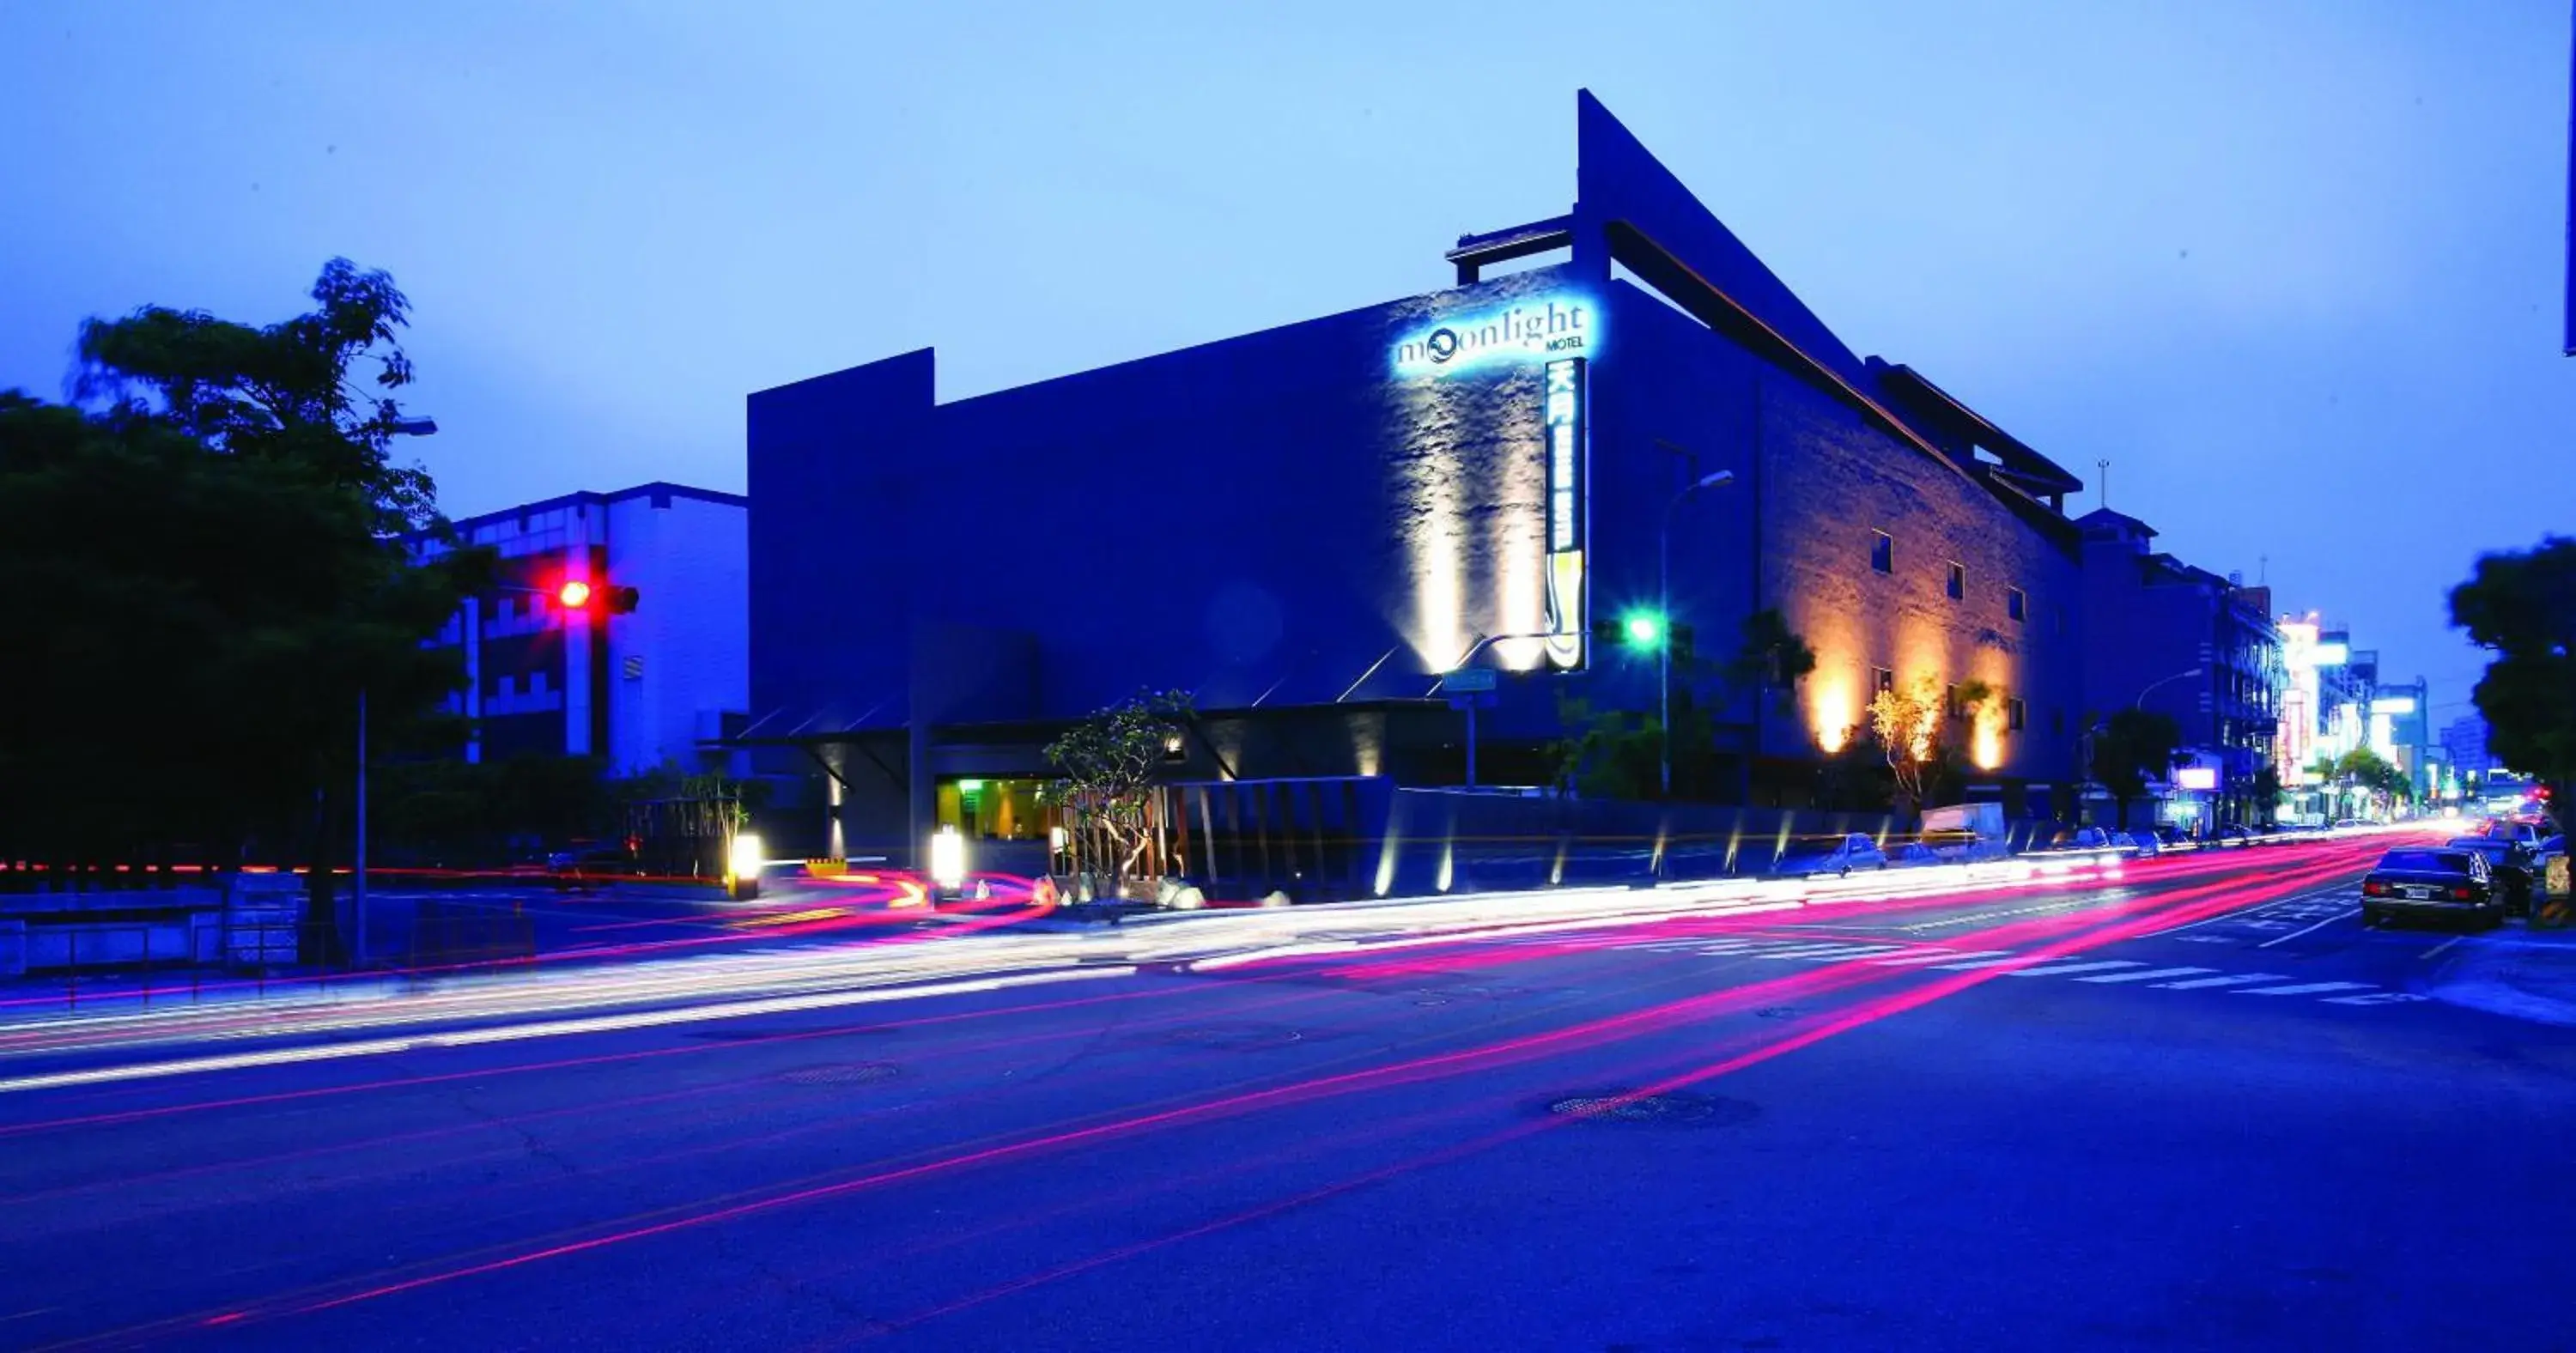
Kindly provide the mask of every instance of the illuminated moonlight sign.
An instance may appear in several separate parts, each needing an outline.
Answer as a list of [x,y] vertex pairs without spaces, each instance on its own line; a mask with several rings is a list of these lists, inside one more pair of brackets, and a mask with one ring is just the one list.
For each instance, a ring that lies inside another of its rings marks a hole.
[[1594,355],[1600,339],[1598,308],[1588,299],[1570,296],[1538,297],[1502,310],[1441,321],[1437,326],[1402,337],[1394,346],[1393,362],[1399,376],[1433,375],[1495,361],[1530,361]]

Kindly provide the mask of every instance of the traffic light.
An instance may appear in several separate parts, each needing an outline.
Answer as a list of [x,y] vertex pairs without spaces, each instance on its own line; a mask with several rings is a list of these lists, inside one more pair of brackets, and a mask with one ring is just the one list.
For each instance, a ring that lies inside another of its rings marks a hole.
[[602,615],[620,615],[632,613],[637,609],[640,593],[636,587],[611,585],[595,586],[581,579],[568,579],[560,583],[554,597],[565,611],[595,609]]
[[1626,643],[1633,648],[1649,651],[1659,648],[1666,640],[1666,622],[1662,615],[1653,611],[1635,611],[1629,613],[1623,621],[1622,630]]

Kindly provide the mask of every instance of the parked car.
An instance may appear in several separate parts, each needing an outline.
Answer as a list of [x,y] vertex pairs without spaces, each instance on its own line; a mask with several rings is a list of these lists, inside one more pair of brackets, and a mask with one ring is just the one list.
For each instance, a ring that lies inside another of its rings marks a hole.
[[2447,843],[2447,849],[2471,851],[2480,855],[2492,879],[2492,887],[2502,904],[2513,914],[2529,914],[2534,889],[2535,857],[2531,849],[2516,842],[2483,834],[2455,838]]
[[2220,846],[2242,846],[2254,844],[2256,840],[2255,834],[2243,825],[2235,823],[2221,823],[2214,828],[2209,837],[2210,844]]
[[558,889],[575,887],[590,879],[638,875],[640,869],[633,853],[621,843],[575,842],[565,849],[549,852],[544,867]]
[[2332,824],[2332,830],[2346,830],[2355,829],[2365,825],[2361,820],[2354,818],[2343,818],[2335,820]]
[[1947,862],[1937,851],[1925,843],[1917,841],[1902,844],[1887,852],[1888,864],[1894,867],[1917,867],[1942,864]]
[[2504,840],[2536,849],[2544,837],[2544,833],[2534,823],[2508,819],[2499,819],[2490,822],[2480,834],[2487,837]]
[[2097,826],[2090,826],[2058,832],[2051,842],[2053,848],[2074,850],[2110,848],[2114,843],[2109,831]]
[[1851,833],[1834,841],[1793,845],[1774,867],[1774,873],[1787,876],[1847,875],[1856,869],[1886,869],[1890,859],[1867,834]]
[[2506,915],[2506,900],[2498,894],[2485,852],[2455,843],[2443,848],[2408,847],[2388,851],[2362,882],[2362,914],[2364,926],[2380,926],[2396,916],[2469,916],[2495,925]]
[[2128,840],[2134,844],[2137,857],[2142,858],[2156,857],[2162,853],[2162,840],[2156,832],[2148,830],[2140,830],[2129,834]]

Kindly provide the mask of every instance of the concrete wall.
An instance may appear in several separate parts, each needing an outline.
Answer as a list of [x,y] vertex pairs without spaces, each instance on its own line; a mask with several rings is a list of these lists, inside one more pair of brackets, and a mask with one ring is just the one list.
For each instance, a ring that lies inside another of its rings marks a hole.
[[724,764],[699,752],[699,740],[722,735],[721,716],[749,708],[749,637],[748,512],[739,506],[684,496],[648,493],[617,498],[608,505],[607,578],[612,584],[637,587],[641,598],[634,613],[608,618],[605,647],[610,715],[608,757],[612,774],[635,774],[670,762],[693,771]]

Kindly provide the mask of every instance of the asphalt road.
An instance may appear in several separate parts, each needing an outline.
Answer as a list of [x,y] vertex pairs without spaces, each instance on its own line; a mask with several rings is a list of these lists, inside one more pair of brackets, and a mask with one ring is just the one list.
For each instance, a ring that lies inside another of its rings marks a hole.
[[1826,898],[1517,926],[1459,910],[1214,916],[1164,930],[908,936],[826,970],[811,946],[686,970],[692,989],[548,985],[346,995],[315,1007],[19,1028],[0,1044],[0,1347],[510,1349],[1817,1349],[2576,1348],[2575,1031],[2438,1000],[2445,967],[2503,935],[2361,930],[2351,898],[2367,843],[2248,850],[1938,891],[1864,888]]

